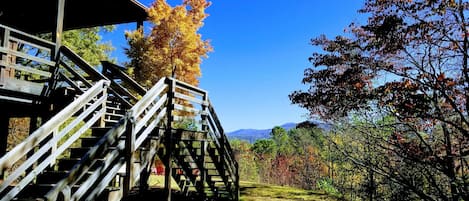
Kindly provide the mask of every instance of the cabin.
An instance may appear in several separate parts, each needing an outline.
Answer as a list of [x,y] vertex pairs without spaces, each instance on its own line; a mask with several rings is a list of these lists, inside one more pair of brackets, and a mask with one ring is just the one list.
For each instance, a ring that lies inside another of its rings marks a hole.
[[[19,200],[123,200],[134,191],[141,192],[148,188],[148,181],[156,157],[164,164],[164,185],[162,189],[165,200],[170,201],[174,194],[171,185],[175,180],[178,190],[177,197],[187,200],[239,200],[239,183],[238,166],[228,140],[206,91],[173,78],[163,78],[150,89],[145,88],[122,71],[122,67],[107,61],[102,61],[102,70],[98,71],[77,54],[62,44],[63,31],[134,22],[137,29],[147,18],[146,7],[135,0],[45,0],[37,1],[15,0],[4,0],[0,6],[0,201]],[[28,137],[7,150],[10,118],[30,118]],[[189,118],[195,125],[191,129],[176,126]]]

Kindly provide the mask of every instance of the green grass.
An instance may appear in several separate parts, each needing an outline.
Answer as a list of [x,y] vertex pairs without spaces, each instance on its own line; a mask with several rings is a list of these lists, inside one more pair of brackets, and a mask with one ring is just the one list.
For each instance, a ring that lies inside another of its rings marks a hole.
[[[164,176],[160,175],[155,175],[151,174],[149,178],[148,183],[150,187],[164,188],[164,184],[165,180]],[[171,189],[178,190],[179,190],[178,184],[172,179],[171,180]]]
[[[324,193],[316,191],[308,190],[304,190],[292,187],[278,186],[266,184],[262,184],[250,182],[243,182],[243,180],[240,184],[240,201],[337,201],[337,199]],[[151,175],[149,179],[149,184],[151,187],[164,188],[164,176]],[[172,180],[172,189],[178,190],[177,184]]]
[[240,200],[243,201],[295,201],[299,200],[304,201],[336,201],[337,199],[320,192],[308,190],[304,190],[290,187],[276,186],[272,185],[255,183],[249,182],[240,182]]

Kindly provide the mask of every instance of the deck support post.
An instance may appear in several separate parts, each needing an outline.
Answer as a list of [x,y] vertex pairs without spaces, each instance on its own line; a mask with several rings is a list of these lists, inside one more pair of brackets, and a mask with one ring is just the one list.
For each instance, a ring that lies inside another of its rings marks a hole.
[[123,190],[124,196],[128,196],[135,182],[136,174],[137,170],[136,172],[135,161],[136,163],[135,153],[134,153],[136,149],[135,146],[135,123],[134,125],[135,120],[133,116],[131,111],[127,113],[126,130],[125,136],[126,136],[125,142],[125,146],[126,172],[124,179],[124,188]]
[[143,28],[144,26],[143,21],[137,21],[137,28],[136,26],[137,30],[140,30],[140,28],[143,32]]
[[172,138],[173,140],[172,131],[173,116],[172,113],[174,107],[173,98],[174,100],[175,90],[175,84],[176,84],[174,79],[166,79],[169,89],[168,87],[167,114],[167,121],[165,137],[165,144],[166,154],[165,160],[168,165],[165,169],[165,185],[166,201],[171,201],[171,195],[172,163],[173,145]]
[[208,98],[208,94],[204,93],[202,98],[203,98],[202,108],[201,106],[202,112],[201,118],[202,122],[202,126],[201,128],[204,133],[203,141],[201,143],[201,154],[200,163],[202,166],[198,169],[200,169],[201,183],[201,190],[202,194],[204,200],[206,196],[205,191],[205,183],[209,184],[208,183],[207,178],[208,173],[205,166],[205,159],[207,152],[207,147],[210,143],[207,141],[209,138],[208,134],[209,130],[207,119],[208,119],[208,105],[209,103]]
[[56,45],[53,53],[51,52],[52,61],[53,60],[55,61],[59,58],[56,58],[58,55],[59,50],[62,44],[63,30],[63,26],[65,2],[67,0],[57,0],[57,6],[56,25],[56,29],[52,36],[53,41]]
[[201,148],[201,155],[200,153],[201,158],[199,159],[202,166],[200,167],[199,168],[201,182],[200,187],[201,188],[200,191],[202,194],[203,199],[205,200],[206,196],[205,191],[205,183],[207,183],[207,177],[206,179],[207,173],[205,166],[205,160],[207,141],[206,143],[207,138],[205,135],[204,138],[201,142],[200,144]]

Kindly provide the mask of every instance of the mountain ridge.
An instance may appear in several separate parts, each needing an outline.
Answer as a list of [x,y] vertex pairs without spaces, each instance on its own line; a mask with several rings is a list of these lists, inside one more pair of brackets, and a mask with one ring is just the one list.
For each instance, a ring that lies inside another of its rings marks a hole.
[[[266,139],[270,137],[270,133],[271,131],[275,126],[270,129],[240,129],[230,132],[226,133],[229,139],[234,139],[245,140],[249,142],[249,143],[253,143],[257,140],[262,139]],[[299,123],[290,122],[288,123],[283,124],[279,127],[281,127],[288,131],[289,130],[295,128]],[[309,121],[312,123],[316,124],[320,128],[324,130],[328,130],[330,129],[330,125],[323,123],[325,122],[317,121]]]

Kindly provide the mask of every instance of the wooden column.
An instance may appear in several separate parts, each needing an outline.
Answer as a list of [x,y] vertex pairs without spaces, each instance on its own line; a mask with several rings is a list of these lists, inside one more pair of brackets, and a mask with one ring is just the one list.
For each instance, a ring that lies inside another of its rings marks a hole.
[[136,26],[137,30],[141,29],[143,33],[143,26],[144,28],[143,21],[137,21],[137,28]]
[[60,48],[62,44],[63,30],[63,23],[64,15],[65,1],[67,0],[57,0],[57,6],[56,25],[56,29],[54,33],[52,34],[53,40],[53,41],[56,44],[54,52],[52,53],[51,54],[52,59],[55,60],[57,59],[59,48]]
[[171,188],[172,168],[172,164],[173,144],[172,137],[173,139],[172,132],[172,127],[173,117],[172,113],[174,106],[173,100],[175,91],[175,80],[171,79],[166,79],[167,83],[169,87],[168,90],[167,114],[167,123],[165,137],[165,141],[166,155],[165,159],[166,161],[167,167],[165,167],[165,185],[166,201],[171,201]]
[[200,171],[200,175],[202,183],[201,190],[203,193],[203,198],[204,200],[206,196],[205,193],[205,183],[208,183],[207,178],[208,171],[206,170],[205,163],[205,159],[207,152],[207,147],[210,143],[208,142],[209,138],[208,131],[209,133],[208,121],[207,123],[208,115],[208,107],[207,107],[209,103],[208,98],[208,94],[204,93],[203,97],[202,110],[203,112],[201,116],[202,124],[202,132],[204,132],[204,138],[202,142],[201,143],[201,156],[200,160],[201,167],[199,167]]
[[207,142],[207,133],[204,133],[205,137],[204,138],[200,143],[201,149],[201,155],[200,153],[201,158],[199,159],[202,166],[200,168],[199,166],[199,171],[201,182],[200,190],[202,194],[204,201],[206,196],[205,191],[205,183],[209,183],[207,181],[207,172],[205,167],[205,163],[206,147],[208,143]]
[[125,148],[126,170],[126,174],[124,178],[124,188],[123,190],[124,196],[127,196],[131,190],[135,182],[136,175],[137,169],[136,171],[134,163],[135,165],[136,160],[134,150],[135,152],[135,126],[133,116],[130,116],[132,112],[128,112],[127,115],[126,131]]

